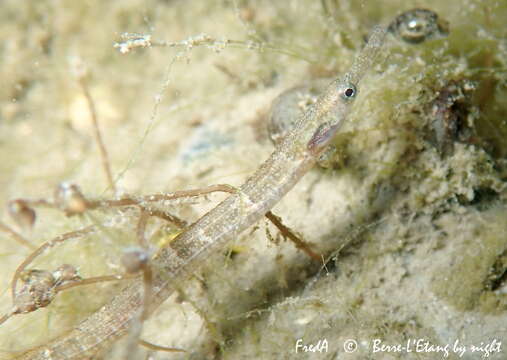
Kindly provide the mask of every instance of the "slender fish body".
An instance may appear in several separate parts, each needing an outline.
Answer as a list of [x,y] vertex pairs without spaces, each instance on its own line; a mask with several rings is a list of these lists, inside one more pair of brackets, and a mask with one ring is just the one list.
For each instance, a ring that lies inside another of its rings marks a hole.
[[[384,28],[378,26],[373,31],[367,44],[355,60],[349,72],[331,83],[317,101],[296,123],[295,127],[281,142],[272,154],[240,188],[237,193],[231,195],[178,236],[168,247],[160,249],[152,261],[154,274],[152,298],[149,308],[151,312],[173,292],[175,283],[179,283],[195,271],[210,253],[221,248],[223,244],[259,220],[289,191],[314,164],[330,142],[345,120],[358,90],[359,81],[373,63],[378,52],[382,45],[385,34]],[[108,348],[110,344],[127,332],[131,323],[143,308],[143,283],[139,280],[126,287],[107,304],[67,333],[42,346],[19,355],[18,359],[42,360],[87,359]]]

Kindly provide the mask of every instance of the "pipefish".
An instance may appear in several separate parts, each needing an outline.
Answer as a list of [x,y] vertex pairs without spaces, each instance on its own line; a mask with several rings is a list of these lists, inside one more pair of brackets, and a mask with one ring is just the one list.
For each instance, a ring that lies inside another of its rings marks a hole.
[[[278,145],[271,155],[239,189],[177,236],[168,246],[160,249],[151,261],[154,270],[153,279],[153,287],[149,309],[150,313],[174,292],[174,285],[189,277],[211,253],[220,249],[225,243],[262,218],[314,165],[345,121],[358,92],[358,86],[361,79],[371,66],[384,42],[385,29],[379,26],[374,28],[365,47],[361,51],[354,61],[349,72],[331,82],[315,103],[296,122],[294,127]],[[143,306],[143,281],[138,279],[125,288],[108,303],[68,332],[46,344],[18,355],[15,359],[40,360],[87,359],[106,349],[116,340],[127,333],[130,326]]]

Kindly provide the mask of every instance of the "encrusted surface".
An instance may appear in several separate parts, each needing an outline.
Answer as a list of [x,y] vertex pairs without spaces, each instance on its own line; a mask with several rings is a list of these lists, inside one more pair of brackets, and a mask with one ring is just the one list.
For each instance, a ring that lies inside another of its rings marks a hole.
[[[377,23],[390,23],[398,14],[416,7],[434,10],[449,27],[449,35],[412,45],[389,36],[383,62],[364,79],[351,119],[337,139],[328,170],[314,169],[273,211],[326,257],[337,254],[322,268],[288,242],[271,243],[265,231],[266,225],[276,241],[277,230],[261,221],[256,228],[246,232],[191,280],[178,285],[184,292],[167,301],[146,324],[143,338],[157,344],[187,349],[188,354],[153,353],[153,359],[180,358],[283,358],[376,359],[436,358],[435,352],[371,354],[374,338],[392,345],[425,338],[432,345],[466,344],[465,360],[479,358],[469,347],[503,340],[503,353],[492,353],[490,359],[504,359],[507,345],[507,282],[505,278],[507,242],[505,183],[506,128],[506,4],[501,1],[465,1],[461,3],[434,1],[391,1],[371,3],[327,1],[237,2],[238,9],[225,2],[130,1],[120,2],[1,2],[2,29],[0,147],[0,201],[5,204],[13,198],[50,198],[59,181],[78,183],[86,197],[109,196],[84,98],[72,74],[73,58],[80,57],[91,73],[89,81],[113,167],[120,188],[131,194],[149,194],[221,183],[240,184],[273,149],[266,128],[270,102],[283,91],[316,78],[329,77],[347,69],[369,29]],[[90,216],[68,218],[58,211],[40,209],[33,231],[24,233],[34,244],[91,223],[109,221],[105,231],[56,248],[36,263],[33,268],[51,270],[67,262],[78,267],[81,277],[118,273],[122,249],[135,243],[134,213],[95,212]],[[61,293],[48,308],[17,316],[0,326],[0,351],[23,350],[57,336],[112,297],[122,285],[108,284],[78,288]],[[181,41],[206,33],[214,39],[244,40],[246,45],[215,47],[144,48],[122,54],[112,46],[124,31],[151,35],[152,41]],[[29,252],[5,234],[0,232],[1,313],[10,311],[9,281],[15,269]],[[172,211],[191,222],[215,205],[222,195],[212,195],[208,201],[168,203]],[[295,353],[298,338],[305,344],[328,340],[328,353]],[[170,66],[169,81],[152,123],[151,115]],[[345,355],[343,345],[348,338],[358,341],[359,350]],[[268,42],[263,51],[246,47],[248,40]],[[5,209],[1,220],[15,228]],[[164,242],[161,230],[151,241]]]

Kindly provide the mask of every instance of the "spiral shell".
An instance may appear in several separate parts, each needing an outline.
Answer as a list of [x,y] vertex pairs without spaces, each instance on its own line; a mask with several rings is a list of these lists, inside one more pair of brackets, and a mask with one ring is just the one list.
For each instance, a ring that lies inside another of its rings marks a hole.
[[449,31],[448,23],[445,21],[440,19],[436,13],[430,10],[417,8],[405,12],[396,17],[391,23],[388,28],[388,31],[392,33],[397,37],[406,42],[413,44],[417,44],[430,39],[443,37],[448,35]]

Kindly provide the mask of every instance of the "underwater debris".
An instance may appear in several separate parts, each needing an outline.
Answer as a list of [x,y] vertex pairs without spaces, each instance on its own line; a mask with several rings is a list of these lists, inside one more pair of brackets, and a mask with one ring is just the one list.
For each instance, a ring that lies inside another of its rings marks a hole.
[[152,43],[151,35],[134,33],[124,33],[120,35],[122,40],[121,42],[115,42],[113,46],[114,48],[118,48],[121,53],[125,54],[136,48],[144,48],[151,47]]
[[33,269],[24,271],[20,276],[20,278],[24,284],[20,291],[14,295],[14,314],[19,314],[28,313],[47,306],[53,301],[58,291],[58,286],[69,283],[81,280],[76,268],[68,264],[64,264],[53,272],[45,270]]
[[14,302],[15,308],[14,313],[28,313],[36,310],[40,308],[45,307],[50,304],[56,295],[55,286],[56,280],[51,272],[43,270],[32,269],[34,270],[28,270],[21,274],[21,279],[24,284],[19,293],[15,295]]
[[134,274],[139,272],[145,268],[148,264],[150,257],[149,253],[145,250],[141,248],[135,247],[125,249],[120,261],[125,270],[129,274]]
[[25,201],[20,199],[16,199],[9,202],[8,207],[8,212],[12,219],[18,224],[20,228],[24,230],[32,228],[35,223],[36,219],[36,213]]
[[397,16],[388,27],[388,31],[405,42],[413,44],[417,44],[429,39],[439,38],[447,36],[449,32],[448,22],[440,19],[436,13],[430,10],[416,8],[407,11]]
[[470,105],[470,97],[476,87],[471,81],[463,80],[465,81],[451,81],[436,92],[437,95],[435,99],[429,103],[430,126],[434,135],[434,142],[439,152],[446,155],[453,151],[453,143],[457,141],[464,142],[470,142],[473,134],[473,130],[468,123],[467,118],[471,112]]
[[498,289],[507,284],[507,249],[498,258],[495,262],[490,269],[484,286],[486,290],[494,291]]
[[86,211],[88,207],[88,203],[80,189],[77,185],[63,182],[56,189],[54,195],[55,203],[59,208],[65,212],[67,216],[71,216],[76,214],[80,214]]

